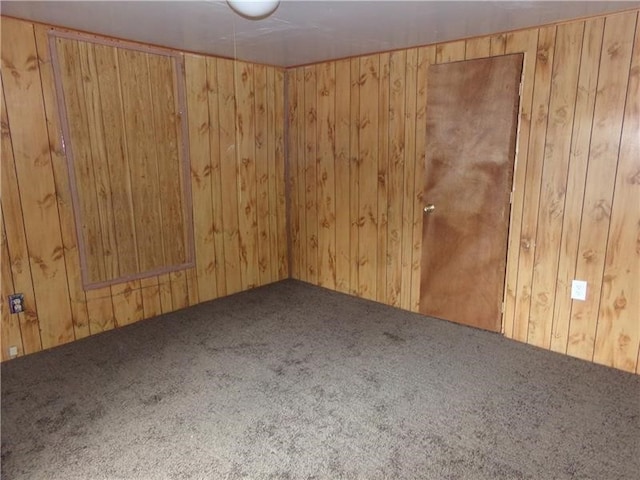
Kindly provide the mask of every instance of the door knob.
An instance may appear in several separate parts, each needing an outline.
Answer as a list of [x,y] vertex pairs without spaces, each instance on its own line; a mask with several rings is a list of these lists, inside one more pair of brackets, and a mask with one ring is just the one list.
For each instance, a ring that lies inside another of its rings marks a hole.
[[423,208],[424,213],[428,214],[432,213],[435,209],[435,205],[431,204],[428,205]]

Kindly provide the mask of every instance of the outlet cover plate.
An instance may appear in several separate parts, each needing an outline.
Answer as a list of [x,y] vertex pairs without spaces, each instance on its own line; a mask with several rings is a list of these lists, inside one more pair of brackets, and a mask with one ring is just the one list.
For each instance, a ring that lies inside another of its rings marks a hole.
[[586,300],[587,286],[587,282],[580,280],[573,280],[571,290],[571,298],[575,300],[579,300],[584,301]]
[[24,295],[20,293],[12,294],[8,296],[9,302],[9,309],[11,314],[15,314],[20,313],[24,311]]

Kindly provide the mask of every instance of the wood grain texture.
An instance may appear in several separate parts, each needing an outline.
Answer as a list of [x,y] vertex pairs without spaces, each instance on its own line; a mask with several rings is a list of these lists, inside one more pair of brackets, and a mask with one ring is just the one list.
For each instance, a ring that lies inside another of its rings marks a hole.
[[290,267],[291,276],[295,278],[302,279],[302,274],[300,264],[302,260],[300,248],[300,205],[298,191],[300,182],[298,180],[298,171],[300,160],[297,154],[298,137],[300,130],[298,125],[299,109],[299,100],[297,84],[297,76],[296,71],[286,73],[286,87],[287,109],[286,113],[287,131],[287,140],[286,147],[288,154],[288,171],[287,184],[289,217],[290,253],[291,262]]
[[591,138],[596,92],[604,23],[604,18],[586,21],[583,41],[574,117],[568,176],[567,180],[560,252],[556,285],[551,342],[551,350],[563,353],[567,352],[568,336],[572,301],[570,297],[571,282],[575,277],[579,237],[575,232],[579,231],[589,153],[589,145]]
[[406,51],[397,51],[390,54],[390,79],[389,122],[388,132],[389,142],[388,191],[387,212],[387,247],[388,251],[386,299],[387,303],[394,306],[400,306],[400,297],[402,289],[402,222],[405,157],[405,125],[406,117],[405,113],[406,65]]
[[335,219],[335,156],[335,64],[329,63],[317,67],[317,141],[317,182],[318,216],[318,284],[331,289],[336,289],[336,259],[335,244],[336,240]]
[[594,352],[603,274],[615,181],[616,167],[618,161],[621,135],[637,15],[621,14],[608,17],[605,22],[597,90],[594,111],[593,128],[589,152],[589,160],[581,222],[575,278],[586,280],[590,288],[585,302],[574,301],[572,306],[567,354],[592,361]]
[[49,142],[36,47],[33,28],[31,24],[7,18],[2,24],[2,44],[13,48],[3,48],[1,53],[2,63],[2,81],[12,146],[17,185],[29,186],[19,190],[28,255],[35,296],[35,303],[38,307],[38,323],[43,347],[47,348],[74,340],[74,336],[64,254]]
[[238,183],[239,169],[237,161],[237,141],[235,124],[236,110],[235,69],[232,61],[217,59],[216,64],[217,69],[219,94],[218,103],[218,123],[220,143],[221,187],[224,186],[222,213],[224,233],[224,267],[226,274],[226,289],[228,295],[243,290],[240,259],[241,255],[239,225],[240,206],[238,199]]
[[144,318],[144,311],[143,300],[139,280],[118,284],[110,286],[111,292],[111,299],[115,323],[114,327],[119,327],[140,321]]
[[[244,115],[257,118],[252,90],[243,90],[235,83],[235,61],[187,54],[188,68],[183,72],[178,61],[174,66],[140,49],[145,47],[116,42],[78,44],[78,36],[65,33],[53,51],[71,55],[69,75],[79,72],[67,94],[78,102],[75,127],[87,134],[87,187],[95,201],[92,219],[99,230],[113,223],[115,235],[94,245],[101,247],[98,267],[105,273],[107,256],[110,269],[127,275],[139,271],[143,262],[156,257],[164,262],[188,252],[186,236],[165,234],[186,218],[185,203],[178,199],[178,189],[188,187],[181,181],[168,185],[169,177],[189,181],[194,194],[195,231],[203,233],[196,267],[85,291],[82,282],[68,164],[63,148],[58,97],[48,42],[50,27],[2,17],[2,145],[3,296],[6,288],[25,294],[25,312],[8,318],[5,314],[6,298],[2,298],[2,360],[7,360],[8,347],[17,343],[19,356],[242,290],[239,244],[240,181],[259,183],[255,172],[240,179],[236,151],[236,97],[245,98]],[[270,177],[264,189],[269,197],[269,246],[262,257],[269,267],[256,284],[270,283],[288,275],[284,187],[284,71],[265,67],[263,136],[249,135],[241,147],[250,151],[261,140]],[[157,190],[146,191],[145,201],[154,203],[149,221],[159,221],[162,232],[153,248],[140,247],[135,201],[139,206],[150,175],[160,179]],[[130,142],[138,138],[116,135],[130,124],[144,125],[146,134],[139,139],[141,144],[153,145],[156,154],[131,174]],[[197,165],[190,174],[174,167],[186,150],[175,148],[185,140]],[[192,88],[182,111],[171,87],[181,80]],[[192,124],[186,136],[175,127],[187,112]],[[125,108],[125,96],[135,96],[138,103]],[[137,75],[137,85],[127,84],[127,72]],[[252,222],[248,233],[258,239],[258,227]],[[172,199],[172,207],[158,203],[159,197]],[[199,182],[206,175],[204,193]],[[270,238],[277,231],[276,246]],[[105,256],[105,245],[113,255]],[[101,156],[103,163],[92,163]]]
[[243,290],[259,285],[257,213],[257,196],[255,124],[255,99],[254,66],[246,63],[236,63],[235,81],[237,92],[236,129],[236,140],[238,144],[238,186],[240,267]]
[[540,201],[542,174],[548,117],[556,29],[555,25],[541,28],[539,32],[536,59],[530,137],[527,154],[528,160],[525,179],[524,200],[521,222],[520,247],[518,266],[517,287],[513,336],[517,340],[526,341],[528,336],[529,318],[531,303],[533,268],[535,257],[536,240],[538,213]]
[[466,40],[465,45],[465,59],[468,60],[479,58],[487,57],[491,56],[492,37],[488,36],[483,37],[479,37],[473,38]]
[[349,293],[350,289],[351,258],[350,253],[351,238],[350,219],[349,213],[350,199],[350,133],[352,119],[350,112],[350,60],[343,60],[335,63],[335,168],[335,231],[336,253],[336,290],[345,293]]
[[[401,273],[400,306],[408,311],[411,307],[411,294],[413,242],[414,204],[413,200],[415,192],[416,139],[419,134],[424,136],[425,132],[416,132],[417,98],[417,49],[411,49],[407,51],[406,66],[405,115],[405,128],[404,135],[405,155],[402,200],[403,204],[402,215]],[[456,55],[452,51],[450,55]]]
[[[221,141],[221,130],[215,126],[219,124],[220,101],[221,95],[218,79],[218,71],[215,58],[206,59],[206,88],[208,100],[208,110],[207,129],[209,140],[209,163],[204,165],[211,179],[211,218],[206,217],[209,222],[206,229],[213,238],[213,256],[210,245],[205,256],[211,259],[204,268],[210,276],[213,268],[215,279],[215,288],[217,297],[226,296],[227,290],[225,252],[225,228],[223,212],[222,162],[222,157],[220,153]],[[195,292],[197,289],[190,288],[189,293]],[[198,298],[204,300],[200,295],[198,290]],[[196,286],[200,289],[200,281]],[[213,290],[212,286],[208,287]]]
[[89,322],[89,327],[91,335],[93,335],[113,329],[117,325],[113,308],[112,293],[110,286],[99,288],[86,291],[87,306]]
[[291,270],[289,263],[289,234],[287,228],[288,221],[287,198],[290,191],[286,185],[287,181],[286,176],[287,170],[286,149],[285,108],[286,101],[285,92],[285,71],[280,69],[274,69],[274,82],[271,87],[274,96],[269,99],[270,105],[270,111],[274,111],[274,116],[269,122],[274,124],[273,129],[275,136],[272,146],[275,165],[275,178],[276,194],[275,213],[271,215],[276,220],[275,230],[277,234],[277,253],[278,257],[277,280],[290,278]]
[[258,275],[260,284],[266,283],[266,279],[271,278],[271,245],[269,219],[270,206],[269,195],[269,175],[268,152],[269,148],[268,125],[267,90],[266,68],[262,65],[256,65],[254,69],[255,111],[255,157],[256,179],[256,215],[258,234],[257,249]]
[[573,122],[579,71],[579,62],[584,26],[581,22],[558,26],[549,104],[549,115],[546,138],[544,163],[537,225],[535,255],[532,284],[531,305],[527,343],[545,348],[550,348],[556,282],[562,230],[562,224]]
[[519,301],[518,292],[518,265],[520,256],[522,225],[522,217],[524,209],[524,194],[526,185],[528,165],[528,148],[531,131],[532,107],[535,79],[537,43],[539,34],[538,29],[516,32],[507,36],[506,53],[513,53],[524,52],[523,75],[521,85],[519,116],[519,131],[516,148],[516,163],[512,191],[511,214],[507,255],[507,264],[503,321],[503,333],[510,338],[514,338],[515,320],[515,311]]
[[378,125],[378,138],[377,153],[378,157],[377,176],[377,212],[376,231],[377,235],[376,282],[376,301],[386,303],[387,283],[387,273],[388,253],[387,249],[388,199],[389,142],[388,130],[389,126],[390,105],[389,101],[390,87],[390,74],[389,70],[390,54],[384,53],[380,55],[379,80]]
[[378,103],[380,72],[380,60],[379,55],[360,58],[360,74],[358,80],[360,88],[360,101],[358,122],[359,126],[358,161],[358,182],[359,186],[358,225],[359,229],[358,238],[358,295],[373,300],[377,298],[377,256],[378,246],[377,242],[378,196]]
[[[22,337],[22,353],[26,354],[41,350],[42,346],[32,278],[21,203],[11,139],[11,132],[7,115],[6,102],[4,98],[4,88],[2,88],[1,114],[0,121],[0,163],[1,170],[0,181],[2,210],[4,223],[3,232],[7,246],[8,257],[2,261],[10,266],[14,292],[23,293],[24,297],[24,312],[18,315]],[[6,297],[2,296],[3,304]]]
[[640,23],[636,22],[635,42],[633,48],[619,156],[609,230],[593,361],[631,372],[635,372],[637,358],[636,353],[640,347],[640,131]]
[[[627,292],[637,289],[637,277],[620,271],[625,261],[634,266],[627,244],[635,234],[620,225],[632,223],[631,188],[619,170],[623,162],[625,124],[632,125],[637,113],[617,107],[617,123],[602,123],[612,105],[609,93],[613,85],[628,81],[627,87],[618,85],[618,94],[630,98],[631,89],[636,88],[630,50],[639,11],[634,11],[426,47],[395,51],[388,54],[389,76],[388,91],[384,79],[385,53],[305,67],[336,69],[336,152],[346,151],[349,161],[342,163],[340,154],[335,154],[336,194],[336,290],[357,295],[364,289],[378,289],[386,275],[385,294],[376,298],[390,305],[415,310],[417,288],[415,258],[422,250],[422,242],[414,236],[421,220],[416,211],[426,199],[418,197],[424,136],[421,117],[424,110],[423,98],[429,87],[423,78],[426,65],[523,52],[524,64],[508,243],[502,332],[508,337],[567,354],[567,343],[583,335],[591,338],[587,346],[568,349],[577,356],[632,371],[638,368],[637,326],[615,302],[623,296],[633,312],[633,304]],[[571,279],[579,277],[584,247],[599,235],[607,240],[597,242],[603,271],[585,269],[600,308],[589,308],[589,326],[574,320],[569,292]],[[375,243],[386,248],[386,266],[382,271],[378,254],[376,276],[362,282],[361,247]],[[584,229],[583,213],[596,206],[600,198],[608,199],[607,214],[595,238],[591,233],[592,227]],[[377,94],[361,83],[364,59],[374,57],[381,63],[381,79]],[[378,206],[376,230],[363,240],[361,206],[375,195]],[[361,107],[369,108],[372,103],[378,105],[377,134],[363,136]],[[305,167],[299,152],[305,149],[289,137],[290,171]],[[603,168],[608,164],[604,185],[588,182],[594,159]],[[306,139],[307,126],[290,115],[287,121],[289,133]],[[292,262],[303,270],[309,267],[306,251],[293,247]],[[292,192],[306,193],[306,176],[291,174]],[[377,168],[363,164],[362,151],[378,150]],[[293,209],[294,223],[311,224],[305,207]],[[378,184],[375,194],[361,183],[379,173],[386,182]],[[290,86],[289,106],[306,95]],[[290,79],[304,79],[304,67],[288,70]],[[308,281],[308,277],[293,270],[293,277]],[[605,23],[609,24],[608,37],[603,39]],[[601,99],[600,114],[596,108],[596,98]],[[388,120],[383,106],[388,102]]]
[[75,340],[83,338],[90,334],[86,301],[82,280],[80,259],[77,242],[77,235],[72,198],[70,193],[68,172],[62,137],[62,131],[56,96],[56,89],[47,28],[39,24],[34,26],[34,30],[40,66],[40,75],[42,83],[42,92],[45,108],[55,186],[58,200],[58,208],[62,240],[65,253],[65,262]]
[[306,232],[306,258],[307,280],[311,283],[318,283],[318,209],[317,184],[317,110],[316,106],[317,100],[316,91],[317,75],[315,66],[311,66],[304,69],[304,144],[304,154],[305,204],[306,212],[305,216]]
[[[520,128],[515,176],[507,265],[504,329],[506,337],[527,341],[531,308],[522,308],[526,302],[531,307],[530,298],[523,299],[532,292],[517,288],[528,278],[531,288],[535,288],[533,267],[539,259],[541,264],[553,264],[541,254],[531,260],[523,271],[519,267],[523,241],[530,241],[531,230],[522,227],[532,225],[530,219],[535,218],[536,227],[541,213],[547,208],[540,208],[540,196],[531,205],[533,190],[541,188],[544,174],[556,185],[558,180],[550,174],[555,166],[545,164],[549,158],[544,147],[540,148],[541,135],[546,136],[536,124],[540,112],[538,108],[546,103],[550,119],[555,112],[551,109],[552,81],[562,85],[567,68],[579,65],[575,103],[567,102],[574,115],[569,155],[560,247],[558,258],[555,297],[553,303],[550,348],[565,353],[571,336],[586,334],[590,327],[584,330],[575,323],[571,314],[572,303],[567,295],[571,279],[576,277],[576,264],[583,252],[578,245],[585,245],[589,233],[580,229],[583,209],[589,210],[589,205],[597,204],[599,195],[593,185],[585,189],[587,176],[590,171],[594,151],[589,149],[590,138],[595,134],[599,145],[607,145],[604,151],[619,149],[620,153],[613,155],[617,168],[608,172],[607,183],[609,192],[600,192],[610,197],[610,217],[602,227],[606,237],[606,245],[601,246],[602,276],[590,274],[590,293],[592,282],[601,291],[599,305],[589,311],[594,312],[591,347],[571,347],[583,357],[627,370],[638,370],[638,351],[635,355],[634,316],[625,316],[624,311],[610,306],[624,289],[629,311],[633,314],[630,292],[637,287],[637,277],[620,273],[618,265],[634,264],[626,252],[629,232],[620,228],[620,222],[628,222],[628,216],[634,211],[628,193],[630,186],[624,183],[623,165],[628,165],[622,156],[629,142],[620,140],[638,115],[634,112],[628,113],[627,107],[634,82],[633,54],[629,59],[627,66],[617,71],[617,79],[628,79],[625,95],[625,107],[617,111],[621,122],[617,136],[593,122],[597,96],[610,95],[599,90],[607,74],[600,65],[601,51],[608,55],[625,52],[625,39],[637,26],[637,9],[620,15],[625,21],[618,20],[612,15],[568,23],[584,25],[584,33],[579,59],[574,53],[566,54],[567,64],[554,73],[555,43],[547,53],[549,88],[547,95],[538,93],[534,104],[534,93],[541,87],[537,70],[539,37],[545,37],[544,29],[532,28],[504,35],[504,53],[525,53],[525,65],[520,114]],[[7,120],[2,122],[2,201],[8,252],[15,290],[25,293],[27,312],[19,316],[22,339],[25,354],[43,349],[40,331],[51,340],[51,330],[62,331],[68,326],[68,340],[115,326],[112,297],[110,290],[101,294],[99,290],[91,290],[85,304],[74,285],[73,275],[79,276],[72,257],[77,254],[67,234],[70,222],[68,183],[58,174],[66,169],[66,161],[54,136],[56,111],[47,72],[48,65],[46,55],[40,47],[42,32],[49,27],[43,26],[34,27],[29,23],[2,17],[2,39],[12,38],[3,42],[2,80],[6,98]],[[410,240],[406,246],[402,237],[404,230],[409,235],[415,234],[417,177],[420,154],[420,123],[421,53],[407,64],[408,49],[389,53],[389,123],[387,129],[387,140],[381,140],[378,135],[374,138],[379,152],[386,142],[389,153],[386,189],[387,209],[387,280],[386,303],[400,305],[406,299],[406,308],[412,308],[416,288],[415,271],[409,271],[415,260],[415,252],[423,247]],[[213,276],[219,284],[223,278],[227,294],[242,290],[238,228],[239,210],[237,148],[235,127],[237,90],[233,61],[196,56],[197,61],[206,63],[207,112],[206,121],[212,126],[209,131],[209,152],[205,154],[205,163],[215,172],[216,160],[220,160],[220,173],[219,184],[214,172],[211,178],[210,196],[202,199],[203,203],[194,200],[193,211],[198,211],[210,202],[214,213],[213,248],[204,251],[204,265],[213,264]],[[335,62],[336,79],[335,96],[335,187],[336,289],[356,294],[359,283],[358,249],[359,163],[359,150],[368,146],[360,144],[359,121],[361,104],[368,100],[362,95],[360,82],[360,58],[354,58]],[[292,275],[306,281],[307,260],[306,249],[307,234],[306,189],[304,163],[306,128],[304,110],[304,68],[296,68],[286,72],[288,92],[277,90],[274,96],[277,108],[290,107],[282,115],[288,134],[286,141],[291,201]],[[501,51],[502,38],[498,34],[487,37],[432,46],[435,61],[452,61],[473,56],[486,56]],[[66,291],[63,295],[48,293],[38,259],[47,258],[47,251],[40,239],[45,239],[49,244],[58,243],[64,256],[55,263],[59,268],[54,287]],[[152,316],[161,311],[160,284],[152,278],[140,282],[144,317]],[[34,55],[27,65],[34,94],[17,91],[14,84],[7,87],[8,78],[13,83],[12,69],[25,64],[23,52],[30,52]],[[99,86],[115,83],[113,69],[118,67],[117,62],[102,54],[99,47],[94,46],[95,63],[101,71]],[[205,300],[197,295],[203,289],[211,291],[211,283],[201,279],[197,269],[198,275],[187,274],[186,287],[190,303]],[[48,152],[49,175],[32,176],[31,170],[41,171],[35,166],[18,159],[25,159],[25,152]],[[49,201],[57,201],[57,214],[47,215],[44,222],[38,222],[40,208],[35,191],[52,193]],[[132,193],[125,191],[119,199],[122,211],[132,210]],[[542,338],[543,345],[548,344],[547,332],[549,327],[546,319],[543,325],[532,338]],[[617,22],[619,28],[609,29],[606,46],[603,50],[604,24]],[[405,200],[412,203],[412,215],[408,217],[405,230],[403,220]],[[88,311],[89,324],[85,325],[75,312],[77,307],[80,311],[86,307]],[[406,181],[405,158],[412,163],[413,172],[412,182]],[[59,312],[53,315],[49,305],[68,298],[70,307],[53,306]],[[106,140],[107,155],[113,155],[119,148],[113,140]],[[123,114],[110,118],[103,117],[103,126],[125,120]],[[406,258],[409,273],[404,274],[402,261],[403,244],[410,253]],[[285,212],[278,206],[278,225],[281,230],[285,227]],[[379,126],[385,124],[384,115],[380,113],[380,107],[386,100],[378,93]],[[120,256],[119,268],[137,263],[137,257],[131,256],[125,263]],[[393,233],[399,207],[400,237],[395,238]],[[280,272],[286,269],[282,258],[286,257],[279,242],[277,247],[280,253]],[[394,148],[401,148],[401,163],[395,165],[392,160],[396,154]],[[392,193],[394,180],[399,173],[401,182],[397,193]],[[131,217],[121,218],[125,229],[132,230]],[[406,138],[412,140],[414,151],[407,157]],[[197,142],[188,138],[193,161]],[[411,68],[417,69],[415,87],[408,83],[412,77]],[[118,234],[116,238],[119,249],[128,240]],[[216,235],[223,237],[221,253],[215,240]],[[285,131],[276,118],[274,131]],[[296,193],[300,193],[302,202],[295,209]],[[304,244],[296,244],[296,231],[304,240]],[[605,64],[615,64],[614,59],[602,57]],[[402,98],[401,113],[394,96]],[[119,183],[110,170],[110,183]],[[378,202],[385,197],[384,193],[376,191]],[[222,295],[224,290],[216,286],[215,295]],[[401,279],[396,291],[394,274]],[[220,231],[216,219],[221,217],[223,222]],[[403,141],[394,146],[394,135]],[[609,272],[616,272],[616,279],[610,280]],[[397,111],[403,117],[400,125],[396,115]],[[381,283],[376,272],[376,290]],[[27,96],[26,103],[20,102],[21,95]],[[190,100],[187,106],[190,117],[192,106]],[[375,231],[376,239],[385,233]],[[542,151],[542,155],[529,155],[536,151]],[[551,231],[543,225],[540,232]],[[528,245],[535,247],[538,231],[534,241]],[[189,83],[188,70],[183,78]],[[407,96],[407,88],[416,92]],[[532,181],[539,172],[539,182]],[[111,197],[115,209],[116,195]],[[169,296],[173,295],[169,279]],[[15,152],[8,156],[4,152],[8,150]],[[126,155],[119,160],[125,165]],[[561,143],[566,149],[565,139],[561,138]],[[38,224],[38,230],[34,232],[33,224]],[[6,64],[5,59],[11,59],[11,65]],[[295,112],[295,100],[300,101]],[[216,113],[215,101],[220,103]],[[281,72],[276,69],[274,79]],[[394,71],[398,86],[394,85]],[[551,133],[560,140],[559,133]],[[400,266],[396,272],[394,261]],[[620,320],[612,320],[619,313]],[[281,182],[285,181],[283,168]],[[607,117],[600,112],[598,118]],[[313,221],[319,225],[317,215]],[[302,268],[305,276],[298,274]],[[567,158],[560,158],[566,165]],[[268,79],[270,67],[266,67]],[[598,111],[603,112],[604,107],[600,106]],[[190,186],[195,187],[192,177]],[[50,346],[58,340],[45,344]],[[217,208],[222,214],[215,214]],[[7,161],[11,168],[6,169]],[[271,132],[269,124],[266,131]]]
[[147,272],[175,269],[191,262],[190,218],[187,214],[190,190],[186,187],[184,174],[186,158],[182,135],[182,117],[179,112],[177,71],[179,63],[177,57],[155,52],[95,43],[79,37],[52,36],[57,60],[53,65],[62,93],[63,126],[75,180],[72,185],[78,212],[77,217],[83,228],[83,241],[80,251],[87,268],[84,281],[87,286],[107,285],[121,279],[144,276]]
[[[186,55],[185,60],[189,134],[191,151],[191,181],[193,205],[198,207],[193,210],[195,256],[199,298],[205,301],[217,298],[218,294],[216,270],[216,261],[213,230],[214,226],[213,215],[213,193],[211,159],[218,155],[217,149],[212,156],[210,149],[211,116],[206,63],[205,59],[192,55]],[[218,115],[216,110],[213,115]]]
[[359,152],[360,130],[360,62],[358,58],[351,58],[350,63],[350,105],[351,119],[349,135],[349,193],[350,250],[349,254],[350,262],[350,282],[349,293],[353,295],[359,295],[359,232],[360,228],[359,205],[359,179],[360,161]]

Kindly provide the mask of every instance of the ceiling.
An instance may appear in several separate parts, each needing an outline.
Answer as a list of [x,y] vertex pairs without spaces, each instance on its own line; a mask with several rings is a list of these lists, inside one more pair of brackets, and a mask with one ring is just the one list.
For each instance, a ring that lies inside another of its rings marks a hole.
[[445,41],[511,30],[581,17],[639,7],[640,1],[379,1],[371,0],[331,1],[303,1],[283,0],[273,15],[263,20],[248,20],[234,13],[224,1],[1,1],[0,12],[5,15],[156,45],[285,67]]

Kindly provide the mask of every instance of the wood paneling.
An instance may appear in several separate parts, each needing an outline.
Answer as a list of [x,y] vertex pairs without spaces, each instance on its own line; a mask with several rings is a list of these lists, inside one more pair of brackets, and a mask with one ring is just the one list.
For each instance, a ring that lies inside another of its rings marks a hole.
[[[417,230],[421,232],[424,172],[424,110],[428,88],[424,76],[429,64],[513,53],[525,53],[508,252],[503,327],[506,337],[629,371],[637,371],[640,342],[640,273],[637,243],[640,216],[638,198],[638,55],[638,10],[625,13],[420,48],[403,50],[303,67],[289,70],[289,106],[314,105],[332,95],[337,99],[334,114],[336,155],[320,155],[321,172],[333,172],[336,189],[335,221],[331,223],[336,235],[336,289],[415,311],[419,279],[414,267],[419,260],[422,246]],[[304,149],[289,137],[289,153],[291,192],[313,192],[324,187],[326,179],[298,173],[308,167]],[[292,236],[296,245],[300,224],[313,233],[323,225],[323,215],[297,198],[291,202]],[[336,71],[335,94],[318,87],[313,98],[300,80],[309,72]],[[316,265],[317,258],[294,246],[292,253],[293,277],[314,283],[322,283],[306,273]],[[318,128],[291,112],[287,119],[290,134],[307,140]],[[570,300],[570,283],[574,278],[588,281],[587,302]],[[335,162],[332,170],[325,161]]]
[[[48,348],[74,339],[68,282],[66,280],[66,272],[56,189],[53,173],[49,135],[47,128],[36,44],[33,26],[29,23],[12,20],[2,23],[2,82],[13,154],[12,163],[16,174],[14,190],[20,197],[12,200],[22,205],[22,220],[16,224],[23,223],[28,254],[19,257],[21,261],[28,261],[36,304],[31,303],[29,308],[35,309],[43,348]],[[9,235],[9,209],[15,215],[14,207],[4,207],[5,197],[2,193],[3,211]],[[29,351],[37,350],[37,345],[29,345]],[[12,254],[11,240],[8,253]],[[10,230],[14,230],[13,220]]]
[[[102,249],[95,268],[105,272],[138,268],[142,257],[164,258],[173,243],[176,255],[181,256],[187,241],[169,221],[180,216],[178,183],[167,181],[184,174],[168,161],[183,154],[177,147],[182,133],[161,119],[186,114],[188,118],[188,138],[191,161],[190,188],[193,192],[195,268],[89,290],[83,290],[68,167],[61,141],[61,126],[48,42],[49,27],[2,17],[2,116],[1,121],[2,297],[1,302],[2,360],[8,359],[8,347],[15,346],[21,356],[201,302],[288,277],[284,165],[284,71],[274,68],[196,55],[185,55],[185,72],[157,64],[147,54],[101,45],[71,46],[83,77],[70,93],[82,100],[76,127],[85,129],[91,140],[86,150],[92,161],[91,179],[93,196],[111,193],[111,211],[97,200],[91,220],[99,226],[114,222],[124,232],[106,240],[107,249],[115,244],[121,249],[117,263]],[[130,160],[137,155],[130,142],[151,144],[156,153],[155,166],[139,175],[157,175],[157,186],[129,185],[121,175],[130,169]],[[172,233],[156,231],[158,250],[143,248],[141,257],[135,246],[137,236],[152,234],[135,216],[135,206],[152,201],[157,216]],[[123,89],[120,76],[124,68],[138,77],[141,92],[128,115],[119,99],[126,93],[106,96],[105,92]],[[129,144],[111,133],[133,119],[148,123],[148,137],[130,139]],[[177,80],[187,85],[186,112],[177,112],[167,90]],[[25,295],[25,313],[8,315],[7,295],[15,291]],[[95,159],[103,154],[118,161],[109,168]],[[117,102],[113,110],[100,109],[100,102]],[[173,199],[170,207],[158,204],[159,197]],[[125,188],[114,194],[113,183],[124,183]],[[166,99],[160,103],[144,99],[144,95]],[[94,141],[97,130],[105,132],[104,139]]]
[[[637,237],[638,213],[638,10],[587,20],[297,68],[287,71],[286,93],[283,70],[197,55],[185,55],[186,72],[172,72],[184,76],[187,92],[196,267],[181,273],[84,293],[81,286],[73,216],[49,58],[45,46],[47,27],[2,17],[2,123],[3,303],[7,285],[25,294],[26,312],[17,316],[2,315],[3,360],[10,342],[18,343],[19,354],[30,353],[119,325],[286,277],[290,266],[292,277],[415,311],[419,290],[425,141],[426,70],[429,64],[511,53],[525,53],[507,266],[503,328],[506,336],[639,374],[640,318]],[[116,58],[95,47],[93,54],[103,85],[114,81]],[[587,302],[570,301],[569,290],[573,277],[588,281]],[[130,210],[135,192],[127,192],[117,201]],[[113,138],[93,150],[121,148]],[[124,119],[102,117],[103,128]],[[94,221],[110,221],[108,216],[97,211]],[[290,203],[288,233],[286,229],[285,203]],[[113,220],[132,223],[132,218],[115,216]],[[290,161],[285,171],[284,149]],[[115,237],[118,244],[133,240]]]
[[67,153],[74,177],[73,192],[81,228],[83,262],[86,266],[84,282],[88,286],[101,286],[159,271],[174,270],[192,265],[190,219],[186,209],[190,205],[189,190],[185,184],[186,158],[182,135],[182,117],[178,112],[179,85],[177,71],[181,66],[182,58],[163,51],[144,51],[97,43],[66,35],[51,38],[54,63],[63,111]]

